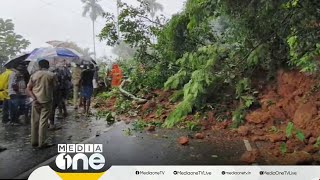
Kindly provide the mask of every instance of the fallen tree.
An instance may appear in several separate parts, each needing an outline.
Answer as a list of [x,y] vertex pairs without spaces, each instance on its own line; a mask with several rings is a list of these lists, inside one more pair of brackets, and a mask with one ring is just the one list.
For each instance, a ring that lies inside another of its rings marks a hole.
[[133,100],[137,101],[138,104],[142,104],[147,102],[147,100],[145,99],[139,98],[125,90],[123,88],[126,84],[131,82],[131,80],[130,79],[127,79],[123,80],[119,87],[119,89],[122,95],[123,95]]

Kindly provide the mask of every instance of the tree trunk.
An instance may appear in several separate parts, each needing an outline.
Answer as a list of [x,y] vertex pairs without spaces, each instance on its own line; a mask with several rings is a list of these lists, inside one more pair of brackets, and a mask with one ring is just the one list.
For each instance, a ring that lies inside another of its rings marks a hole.
[[148,101],[145,99],[139,98],[125,90],[123,88],[126,84],[127,83],[131,82],[131,80],[129,79],[125,79],[125,81],[124,79],[119,87],[120,92],[125,96],[135,101],[137,101],[138,104],[146,103]]
[[92,21],[93,27],[93,38],[94,52],[94,59],[96,62],[96,50],[95,37],[95,21]]
[[117,33],[118,39],[120,37],[120,33],[119,22],[119,16],[120,12],[119,5],[119,0],[117,0]]

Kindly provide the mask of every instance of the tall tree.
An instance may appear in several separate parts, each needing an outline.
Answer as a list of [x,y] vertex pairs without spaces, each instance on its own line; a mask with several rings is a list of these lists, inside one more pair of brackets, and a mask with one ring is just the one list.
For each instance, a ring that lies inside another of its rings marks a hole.
[[84,3],[83,12],[83,16],[87,16],[85,15],[89,14],[91,21],[92,19],[93,33],[93,38],[94,52],[94,56],[96,60],[96,52],[95,37],[96,39],[95,30],[95,22],[99,16],[102,16],[104,12],[103,8],[98,3],[99,0],[80,0]]
[[14,23],[9,19],[5,20],[1,18],[0,19],[0,64],[2,68],[3,66],[3,65],[8,59],[13,57],[15,56],[23,50],[27,48],[30,43],[29,41],[25,39],[20,35],[16,34],[14,31]]

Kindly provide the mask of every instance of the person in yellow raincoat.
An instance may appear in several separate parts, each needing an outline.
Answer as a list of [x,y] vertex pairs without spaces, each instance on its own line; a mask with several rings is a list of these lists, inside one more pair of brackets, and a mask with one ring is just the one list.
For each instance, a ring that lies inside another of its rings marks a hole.
[[9,122],[9,106],[10,100],[8,93],[9,82],[9,78],[12,73],[13,72],[9,69],[5,69],[7,70],[1,74],[0,75],[0,101],[4,102],[3,103],[3,112],[2,123],[6,123]]

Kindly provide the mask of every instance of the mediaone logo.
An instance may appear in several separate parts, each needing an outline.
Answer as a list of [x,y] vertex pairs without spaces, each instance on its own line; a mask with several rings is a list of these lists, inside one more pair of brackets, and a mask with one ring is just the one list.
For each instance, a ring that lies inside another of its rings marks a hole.
[[[58,153],[60,153],[57,157],[55,161],[55,164],[57,168],[63,171],[76,171],[80,170],[87,171],[89,170],[94,171],[98,171],[102,169],[105,165],[105,159],[103,155],[101,154],[103,151],[103,145],[101,144],[59,144],[58,147]],[[81,168],[81,170],[79,166],[83,167]]]

